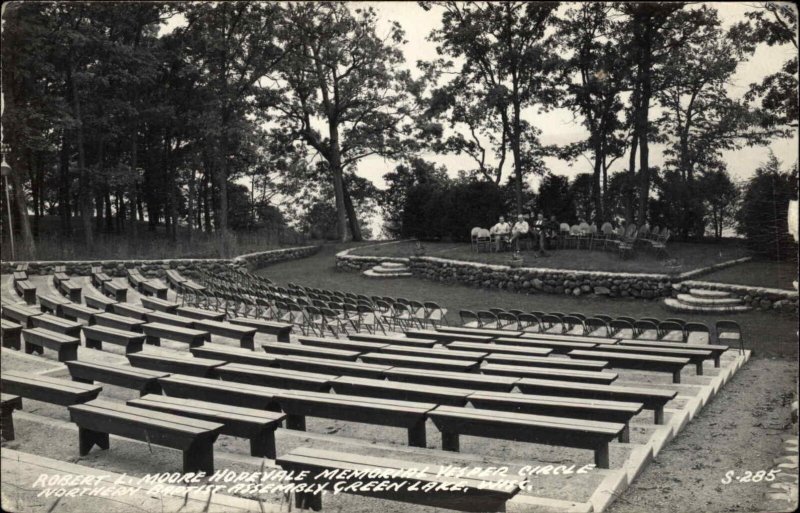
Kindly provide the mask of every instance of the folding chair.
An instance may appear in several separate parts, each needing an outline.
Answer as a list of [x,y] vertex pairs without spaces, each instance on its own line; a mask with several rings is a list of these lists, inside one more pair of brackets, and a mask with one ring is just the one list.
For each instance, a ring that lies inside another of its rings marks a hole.
[[540,317],[540,323],[542,327],[542,332],[547,332],[552,329],[557,325],[559,327],[558,331],[563,332],[562,322],[562,318],[556,315],[550,314],[545,314]]
[[683,327],[687,344],[711,344],[711,336],[709,327],[706,324],[697,322],[686,322]]
[[489,311],[478,311],[477,315],[480,322],[480,327],[485,328],[498,328],[498,321],[497,316],[493,313]]
[[[589,317],[584,322],[584,335],[591,336],[598,336],[609,337],[610,332],[610,328],[607,322],[603,319],[595,317]],[[602,330],[602,334],[596,334],[596,332]]]
[[739,353],[743,355],[744,349],[744,343],[742,331],[740,326],[737,322],[728,320],[716,321],[715,328],[715,336],[717,343],[739,342]]
[[580,327],[581,334],[585,333],[585,326],[583,320],[577,317],[570,315],[566,315],[561,318],[562,328],[562,333],[571,333],[576,327]]
[[376,333],[378,328],[379,328],[384,335],[386,332],[380,319],[380,315],[371,307],[364,304],[360,304],[357,308],[358,318],[358,322],[359,332],[361,327],[366,327],[367,333]]
[[[684,329],[684,326],[676,322],[670,321],[663,321],[658,324],[658,338],[661,340],[679,341],[684,342],[686,341],[686,333]],[[677,333],[680,337],[679,339],[675,339],[674,333]]]
[[607,315],[601,314],[594,314],[592,317],[596,319],[600,319],[606,322],[606,324],[609,324],[613,319],[612,317]]
[[498,315],[501,313],[506,312],[506,310],[501,308],[490,308],[487,310],[496,315]]
[[497,315],[497,327],[500,329],[512,329],[516,330],[519,329],[519,322],[517,316],[509,312],[502,312]]
[[411,313],[413,318],[419,325],[422,330],[426,327],[427,319],[427,312],[423,303],[416,301],[412,300],[409,304],[409,309]]
[[476,328],[480,327],[480,320],[475,312],[467,310],[459,310],[459,316],[461,321],[461,325],[464,327]]
[[653,340],[658,339],[658,324],[649,320],[643,320],[639,319],[633,325],[633,332],[634,338],[641,339],[651,339]]
[[633,338],[634,327],[632,323],[626,320],[618,319],[613,319],[609,324],[611,331],[611,337],[619,335],[621,338],[625,338],[625,331],[630,331],[630,337]]
[[447,309],[440,306],[436,303],[431,301],[423,303],[427,311],[427,319],[431,326],[435,328],[442,325],[449,325],[446,317]]
[[574,317],[585,321],[587,317],[585,315],[578,313],[569,313],[568,316]]
[[517,315],[519,326],[520,331],[542,331],[540,321],[539,323],[539,318],[532,314],[523,312]]

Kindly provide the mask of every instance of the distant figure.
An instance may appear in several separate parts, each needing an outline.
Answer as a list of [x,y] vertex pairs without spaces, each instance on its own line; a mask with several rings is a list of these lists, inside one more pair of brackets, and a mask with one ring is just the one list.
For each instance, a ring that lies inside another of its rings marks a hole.
[[579,218],[579,222],[578,225],[581,232],[585,234],[586,233],[590,233],[591,229],[589,225],[586,221],[585,218]]
[[504,216],[500,216],[498,223],[493,226],[490,230],[491,235],[494,236],[496,243],[496,248],[498,251],[501,249],[503,242],[507,242],[509,235],[511,231],[511,227],[505,220]]
[[557,220],[556,216],[552,215],[549,221],[545,222],[545,231],[546,237],[550,242],[551,247],[556,247],[554,241],[557,241],[559,234],[559,230],[560,224]]
[[511,236],[509,240],[509,244],[514,244],[517,250],[519,249],[519,239],[530,239],[531,235],[528,222],[525,220],[524,216],[520,214],[517,219],[511,230]]
[[533,238],[538,242],[538,252],[541,257],[545,255],[546,230],[547,222],[545,221],[543,213],[540,212],[534,222],[532,233]]

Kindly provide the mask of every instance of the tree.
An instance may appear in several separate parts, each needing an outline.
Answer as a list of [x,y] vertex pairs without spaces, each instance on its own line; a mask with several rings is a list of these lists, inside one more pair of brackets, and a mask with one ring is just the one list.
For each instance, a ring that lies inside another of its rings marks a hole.
[[378,195],[378,202],[384,214],[384,230],[393,236],[399,236],[402,228],[402,217],[409,191],[413,186],[437,187],[446,184],[449,180],[443,167],[434,164],[418,157],[411,157],[408,162],[397,165],[394,170],[383,175],[383,179],[389,186]]
[[738,209],[739,189],[725,170],[718,170],[706,174],[700,179],[699,189],[704,192],[706,213],[711,222],[711,226],[715,239],[721,239],[724,230],[735,227],[735,215]]
[[541,211],[548,218],[554,214],[559,222],[564,222],[572,224],[576,221],[576,211],[570,191],[569,181],[567,177],[556,175],[550,173],[543,177],[539,186],[537,209]]

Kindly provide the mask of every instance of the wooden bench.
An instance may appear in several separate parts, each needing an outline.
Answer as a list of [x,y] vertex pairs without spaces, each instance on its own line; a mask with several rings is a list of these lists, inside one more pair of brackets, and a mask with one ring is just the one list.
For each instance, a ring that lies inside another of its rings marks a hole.
[[180,285],[188,280],[181,276],[177,271],[173,270],[166,270],[165,273],[165,277],[170,288],[176,289]]
[[12,281],[16,283],[16,282],[21,281],[27,281],[28,277],[27,272],[23,271],[14,271],[12,274]]
[[668,348],[692,350],[710,351],[716,369],[720,367],[720,358],[723,353],[729,349],[729,346],[722,345],[700,344],[688,344],[680,342],[667,342],[643,340],[633,340],[623,339],[619,341],[619,346],[651,347],[656,348]]
[[521,335],[521,338],[527,338],[535,340],[548,341],[574,342],[595,343],[614,343],[619,339],[596,336],[575,335],[550,333],[530,333],[526,332]]
[[429,385],[424,385],[417,383],[407,383],[377,379],[362,378],[349,376],[339,376],[330,383],[336,394],[354,395],[405,401],[415,401],[458,406],[464,406],[467,402],[467,397],[475,390]]
[[29,328],[33,327],[32,321],[32,317],[42,315],[42,311],[38,309],[23,305],[3,303],[0,309],[0,313],[2,313],[2,318],[21,324],[25,328]]
[[492,438],[593,450],[595,465],[600,468],[609,468],[609,443],[620,436],[625,428],[625,424],[521,413],[450,406],[439,406],[427,414],[442,433],[442,450],[459,451],[459,436],[464,435]]
[[95,316],[103,313],[103,311],[79,304],[70,302],[66,304],[61,305],[61,312],[64,318],[74,321],[82,320],[92,326],[95,322]]
[[411,356],[473,361],[479,361],[486,357],[488,353],[484,351],[465,351],[445,349],[425,348],[421,348],[398,345],[388,345],[375,350],[375,352],[383,353],[387,353]]
[[210,320],[205,320],[194,320],[193,323],[194,328],[205,331],[209,333],[208,341],[212,340],[209,336],[214,335],[237,340],[242,348],[255,350],[255,340],[256,329],[237,325],[225,322]]
[[31,354],[35,352],[39,354],[43,353],[45,347],[57,351],[59,363],[77,359],[77,350],[80,345],[80,339],[78,338],[41,328],[33,328],[31,329],[23,329],[22,332],[25,353]]
[[608,367],[608,362],[593,360],[582,360],[565,358],[527,356],[521,356],[504,353],[491,353],[483,360],[487,363],[506,365],[512,365],[555,368],[560,369],[599,371]]
[[137,305],[125,303],[118,303],[113,306],[113,313],[124,316],[131,317],[136,319],[145,320],[145,315],[154,311]]
[[703,360],[713,360],[713,352],[699,348],[695,349],[686,347],[676,348],[655,347],[647,346],[635,346],[618,344],[616,345],[599,345],[594,349],[609,352],[613,352],[623,354],[635,354],[660,356],[683,357],[688,358],[690,363],[695,365],[697,375],[703,375]]
[[619,368],[654,371],[657,372],[667,372],[672,374],[673,383],[680,383],[680,377],[681,371],[685,365],[689,364],[690,359],[685,357],[681,358],[661,356],[654,356],[642,354],[632,354],[607,351],[581,350],[574,350],[569,352],[567,356],[588,359],[596,359],[607,361],[611,368]]
[[101,390],[101,386],[78,383],[62,379],[39,375],[34,375],[29,372],[13,371],[3,371],[0,377],[3,391],[12,394],[38,401],[64,406],[81,403],[95,399]]
[[184,290],[190,290],[194,292],[201,292],[205,291],[205,287],[193,281],[193,280],[188,279],[181,283],[180,287]]
[[179,375],[172,375],[158,380],[166,395],[179,398],[196,399],[229,405],[263,410],[280,411],[274,396],[283,391],[275,388],[232,382],[224,382],[217,379],[212,379],[193,376]]
[[45,313],[41,315],[32,317],[31,320],[34,328],[41,328],[45,329],[73,337],[80,338],[81,329],[82,325],[76,322]]
[[74,282],[69,278],[65,280],[61,280],[58,284],[58,290],[73,302],[77,304],[81,303],[82,290],[82,286],[78,283]]
[[406,330],[405,333],[407,337],[430,339],[442,344],[447,344],[454,341],[459,341],[481,343],[487,343],[496,337],[490,336],[471,335],[456,333],[448,333],[443,331],[431,330]]
[[56,288],[58,289],[62,281],[66,281],[70,279],[69,275],[67,275],[64,271],[60,271],[56,270],[53,275],[53,282]]
[[132,287],[138,291],[140,291],[140,284],[147,280],[140,272],[140,271],[134,268],[135,269],[126,269],[126,277],[129,283]]
[[207,332],[160,323],[150,322],[142,325],[142,330],[146,336],[145,343],[153,345],[160,346],[160,340],[163,338],[180,342],[188,343],[190,347],[202,346],[209,336]]
[[643,403],[644,409],[653,410],[656,424],[663,424],[664,420],[663,411],[664,405],[678,395],[676,391],[639,387],[611,385],[599,385],[561,381],[524,378],[516,382],[516,386],[525,394],[545,395],[563,397],[576,397],[580,398]]
[[65,273],[66,271],[66,265],[58,265],[54,266],[54,273]]
[[173,374],[181,374],[200,377],[215,377],[214,370],[220,366],[227,363],[222,360],[209,359],[197,357],[190,357],[169,356],[139,353],[126,355],[130,363],[134,367]]
[[27,272],[29,268],[29,264],[26,262],[24,263],[20,263],[16,265],[15,270],[15,271],[20,272]]
[[551,350],[551,354],[565,354],[574,349],[592,349],[599,344],[595,342],[572,342],[545,340],[540,340],[521,337],[517,338],[496,338],[493,343],[502,344],[506,346],[516,346],[530,348],[547,348]]
[[331,338],[311,337],[299,336],[298,340],[300,344],[307,346],[348,350],[352,351],[365,352],[376,351],[390,344],[385,343],[357,341],[353,340]]
[[642,411],[643,407],[641,403],[562,397],[555,397],[503,392],[475,392],[466,399],[477,409],[499,410],[551,416],[603,421],[619,423],[626,425],[619,436],[619,442],[630,443],[630,419]]
[[293,329],[293,324],[255,319],[238,317],[229,320],[230,323],[252,328],[256,328],[257,332],[275,336],[279,342],[290,342],[290,334]]
[[92,326],[83,326],[82,330],[85,341],[85,347],[102,350],[102,343],[105,342],[125,347],[125,353],[134,353],[142,351],[145,338],[144,334],[137,332],[122,330],[106,326],[98,325]]
[[[486,482],[499,481],[498,477],[484,476],[475,478],[466,476],[452,477],[447,476],[446,467],[432,466],[416,462],[322,450],[305,447],[299,447],[275,459],[277,464],[287,471],[307,476],[301,482],[311,485],[320,483],[315,477],[323,472],[337,472],[337,482],[343,482],[343,492],[370,497],[440,508],[474,512],[505,511],[505,503],[520,491],[519,487],[497,486],[487,485]],[[364,478],[349,471],[374,472],[401,472],[410,469],[419,470],[413,477],[381,477],[381,481],[387,481],[390,485],[376,491],[375,487],[349,486],[358,482],[363,483]],[[314,511],[322,510],[322,494],[302,492],[295,494],[295,506],[298,510],[307,508]],[[378,503],[371,509],[378,511],[384,509],[382,503]],[[460,481],[460,487],[452,486]],[[338,471],[347,471],[340,475]],[[423,491],[429,487],[430,491]]]
[[141,283],[139,289],[143,296],[154,296],[165,301],[168,297],[168,286],[156,279],[147,279]]
[[440,326],[436,328],[438,331],[450,334],[483,336],[488,336],[493,338],[504,337],[517,337],[521,336],[523,332],[514,330],[477,328],[458,326]]
[[73,381],[90,384],[96,381],[139,391],[141,396],[147,393],[161,394],[161,387],[158,381],[159,378],[168,376],[170,374],[126,366],[82,361],[70,361],[66,363]]
[[279,343],[266,343],[261,345],[264,350],[267,354],[280,355],[278,354],[289,355],[293,355],[340,360],[355,362],[362,352],[356,351],[310,346],[297,344]]
[[210,343],[207,343],[199,347],[191,347],[190,351],[196,358],[204,358],[220,360],[227,362],[243,363],[250,365],[256,365],[268,367],[277,367],[277,362],[275,357],[261,353],[256,353],[250,350],[246,350],[229,346]]
[[414,368],[392,367],[382,374],[391,381],[421,384],[477,390],[499,391],[510,392],[519,378],[457,372],[422,370]]
[[609,384],[615,381],[619,375],[615,373],[579,370],[557,369],[550,367],[540,367],[493,364],[485,364],[479,370],[484,374],[549,379],[590,383]]
[[276,456],[275,431],[286,416],[280,413],[264,411],[251,408],[234,407],[211,402],[156,395],[147,395],[140,398],[127,401],[129,406],[154,410],[222,424],[221,434],[250,439],[250,456],[274,459]]
[[171,314],[159,311],[152,311],[145,313],[144,318],[149,323],[155,322],[185,328],[194,328],[194,320],[187,317],[184,317],[179,315]]
[[344,375],[357,376],[371,378],[381,378],[384,372],[390,368],[390,366],[355,362],[348,362],[340,360],[336,360],[290,355],[275,355],[274,357],[278,367],[286,369],[316,372],[337,375]]
[[394,427],[404,428],[408,430],[408,442],[411,447],[426,447],[425,419],[427,413],[437,406],[432,403],[388,400],[388,399],[292,390],[279,393],[276,398],[283,412],[287,414],[286,428],[305,431],[305,418],[309,416]]
[[112,278],[102,271],[97,272],[96,273],[94,269],[91,274],[91,282],[97,289],[102,291],[104,283],[108,282],[112,280]]
[[62,305],[71,303],[70,301],[60,296],[53,296],[37,292],[37,299],[42,312],[49,313],[60,316],[64,316],[61,310]]
[[416,347],[425,347],[432,348],[437,344],[436,340],[431,339],[408,337],[404,337],[400,335],[376,335],[360,333],[355,333],[347,335],[350,340],[370,342],[398,345],[404,345]]
[[215,375],[225,381],[233,381],[241,383],[246,383],[284,389],[291,389],[326,392],[330,390],[330,382],[338,376],[334,375],[315,373],[237,363],[227,363],[215,369]]
[[544,357],[550,354],[552,350],[548,348],[540,347],[525,347],[506,345],[491,343],[480,343],[456,341],[446,345],[447,349],[473,351],[479,350],[493,354],[508,354],[518,356],[535,356]]
[[197,320],[202,320],[223,321],[225,317],[225,313],[200,308],[184,306],[180,306],[177,310],[177,314],[185,317]]
[[84,303],[88,306],[100,310],[104,312],[113,312],[113,308],[117,301],[116,301],[104,296],[96,296],[86,294],[88,295],[84,295]]
[[415,356],[396,354],[371,352],[360,355],[360,360],[366,363],[379,364],[394,366],[401,366],[422,369],[449,371],[474,372],[478,367],[481,361],[475,360],[465,360],[421,357]]
[[14,288],[17,293],[24,300],[26,304],[31,305],[36,304],[36,286],[28,280],[22,280],[18,281],[14,281]]
[[13,420],[13,411],[17,409],[22,410],[22,398],[18,396],[4,393],[0,393],[0,434],[2,438],[8,441],[13,441],[15,438],[15,434]]
[[180,304],[178,303],[153,297],[141,296],[140,300],[143,307],[156,311],[173,314],[176,314]]
[[180,450],[183,454],[183,473],[203,471],[210,475],[214,472],[213,451],[213,444],[223,428],[222,424],[209,422],[188,417],[169,414],[147,409],[96,400],[88,403],[69,407],[70,420],[79,426],[79,454],[84,457],[95,444],[102,449],[109,449],[109,434],[135,439]]
[[96,325],[113,328],[124,331],[128,331],[142,333],[142,327],[147,321],[131,317],[123,316],[112,313],[101,313],[94,316]]
[[0,321],[0,339],[2,339],[2,346],[19,350],[21,347],[21,337],[22,325],[3,318]]

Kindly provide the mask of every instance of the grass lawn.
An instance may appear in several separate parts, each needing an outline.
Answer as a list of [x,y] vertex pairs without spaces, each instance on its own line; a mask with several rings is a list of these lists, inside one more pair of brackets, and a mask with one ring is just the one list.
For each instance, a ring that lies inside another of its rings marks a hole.
[[[347,291],[369,295],[389,296],[436,302],[450,310],[448,317],[451,323],[459,323],[458,313],[460,309],[476,310],[497,307],[509,309],[516,308],[526,311],[580,312],[588,315],[598,313],[620,316],[667,318],[680,316],[667,310],[660,301],[648,301],[617,298],[559,296],[548,294],[527,295],[495,290],[486,290],[459,285],[434,282],[415,278],[393,279],[366,278],[361,273],[336,271],[334,253],[355,245],[328,244],[317,255],[304,259],[276,264],[263,269],[258,272],[280,284],[291,282],[306,286]],[[742,325],[745,336],[746,346],[754,350],[756,356],[770,355],[794,358],[797,354],[796,315],[754,312],[729,317]],[[685,314],[681,316],[688,321],[700,321],[712,326],[720,318],[710,315]],[[553,258],[554,264],[559,260]]]
[[701,276],[699,280],[720,282],[734,284],[784,289],[792,289],[792,282],[798,279],[797,262],[781,262],[754,260],[723,269]]
[[[577,249],[551,250],[548,256],[537,258],[534,251],[522,251],[524,266],[531,267],[579,270],[655,273],[684,272],[726,261],[748,256],[747,250],[739,244],[725,241],[718,244],[712,243],[687,243],[677,242],[668,244],[670,257],[676,259],[681,267],[676,271],[669,268],[650,251],[638,250],[634,257],[624,260],[620,259],[616,252],[595,250]],[[428,256],[472,261],[493,264],[507,264],[511,254],[507,252],[498,253],[474,252],[468,243],[437,243],[425,242],[424,246]],[[364,248],[354,254],[392,257],[406,257],[412,255],[417,242],[410,241]]]

